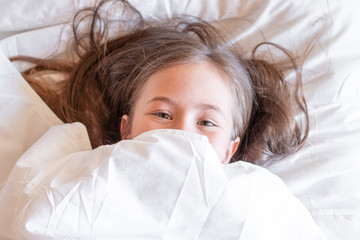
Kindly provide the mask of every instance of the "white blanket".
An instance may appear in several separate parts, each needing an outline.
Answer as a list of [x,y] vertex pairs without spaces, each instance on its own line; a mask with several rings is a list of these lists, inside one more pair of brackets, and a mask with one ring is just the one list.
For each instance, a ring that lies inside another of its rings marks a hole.
[[62,239],[66,238],[89,239],[224,239],[322,239],[322,234],[306,208],[291,193],[279,178],[262,168],[242,162],[225,166],[221,163],[206,137],[176,130],[157,130],[145,133],[132,140],[122,141],[114,145],[104,146],[92,151],[84,151],[83,141],[87,141],[85,128],[79,124],[54,126],[36,142],[17,162],[12,173],[0,194],[0,238],[33,239]]

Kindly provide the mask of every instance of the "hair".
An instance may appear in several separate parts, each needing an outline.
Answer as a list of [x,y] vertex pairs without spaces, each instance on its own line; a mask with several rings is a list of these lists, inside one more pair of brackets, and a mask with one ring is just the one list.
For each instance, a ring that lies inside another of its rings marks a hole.
[[[75,15],[73,23],[74,43],[73,48],[77,55],[75,60],[44,59],[22,56],[14,57],[10,60],[23,60],[36,64],[22,74],[25,78],[63,122],[69,123],[77,121],[82,122],[87,128],[92,146],[97,147],[104,144],[112,144],[121,140],[120,122],[123,115],[127,114],[131,118],[135,102],[143,85],[151,75],[162,69],[179,64],[190,64],[205,61],[210,63],[220,71],[234,99],[233,114],[234,124],[232,138],[240,137],[240,146],[231,161],[241,160],[255,162],[282,158],[297,151],[304,143],[308,134],[308,114],[305,100],[302,93],[301,80],[301,66],[289,51],[273,43],[265,42],[258,44],[249,56],[233,46],[229,47],[214,26],[198,18],[177,18],[160,21],[146,21],[137,10],[125,0],[120,1],[133,17],[128,26],[131,30],[127,33],[109,37],[107,19],[101,17],[100,11],[109,0],[104,0],[94,7],[82,10]],[[285,72],[290,68],[278,62],[273,63],[259,58],[255,55],[262,45],[269,45],[281,50],[285,55],[292,70],[297,73],[295,84],[291,84],[284,79]],[[62,83],[61,88],[53,89],[36,79],[36,74],[45,70],[53,70],[65,73],[67,77]],[[80,30],[80,24],[90,19],[89,31]],[[295,119],[300,111],[304,116],[304,122]]]

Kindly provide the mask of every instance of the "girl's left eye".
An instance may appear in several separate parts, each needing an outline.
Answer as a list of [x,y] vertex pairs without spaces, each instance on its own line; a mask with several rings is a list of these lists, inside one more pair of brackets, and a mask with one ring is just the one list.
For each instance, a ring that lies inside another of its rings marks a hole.
[[216,126],[213,122],[206,120],[202,120],[197,123],[199,125],[211,127]]

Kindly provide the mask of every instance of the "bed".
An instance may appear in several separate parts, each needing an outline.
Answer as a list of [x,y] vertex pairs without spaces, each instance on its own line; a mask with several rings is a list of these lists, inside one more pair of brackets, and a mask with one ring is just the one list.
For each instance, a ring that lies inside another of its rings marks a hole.
[[[19,55],[42,57],[56,56],[64,52],[70,35],[69,23],[76,11],[95,2],[83,0],[37,1],[6,0],[1,2],[0,19],[0,239],[109,239],[113,238],[142,239],[309,239],[312,232],[320,231],[324,239],[360,240],[360,53],[358,27],[360,23],[360,2],[356,0],[283,1],[279,0],[186,0],[182,1],[168,0],[130,1],[145,17],[158,19],[187,14],[201,17],[218,25],[227,30],[231,44],[237,44],[243,49],[251,49],[258,43],[265,40],[277,43],[299,54],[312,44],[313,48],[305,63],[303,71],[304,90],[310,114],[310,134],[305,146],[298,152],[280,161],[268,163],[259,167],[245,162],[225,167],[214,162],[205,139],[175,131],[169,136],[169,131],[157,131],[141,136],[135,144],[121,143],[92,150],[85,130],[81,123],[63,124],[19,74],[30,66],[24,63],[11,63],[7,57]],[[181,143],[187,151],[166,153],[172,160],[187,153],[192,160],[175,165],[162,160],[150,150],[160,138],[172,139],[164,147],[170,149]],[[256,176],[266,182],[257,193],[249,193],[251,187],[243,187],[233,200],[225,197],[245,182],[253,182],[234,171],[240,166],[243,172],[256,172]],[[145,166],[139,161],[123,161],[114,153],[126,149],[138,152],[147,158],[146,173],[138,170]],[[297,230],[303,234],[289,237],[287,220],[293,212],[298,212],[306,224],[299,224]],[[55,82],[62,76],[49,71],[46,77]],[[233,218],[231,211],[242,217],[248,211],[248,220]],[[106,219],[111,213],[125,218]],[[241,194],[255,196],[245,201]],[[205,199],[206,203],[194,201],[188,199]],[[224,176],[232,181],[225,184]],[[173,189],[178,189],[177,195],[172,194]],[[120,170],[122,178],[115,176]],[[115,186],[122,190],[118,192],[114,191]],[[114,18],[123,18],[115,13]],[[143,183],[151,178],[151,182]]]

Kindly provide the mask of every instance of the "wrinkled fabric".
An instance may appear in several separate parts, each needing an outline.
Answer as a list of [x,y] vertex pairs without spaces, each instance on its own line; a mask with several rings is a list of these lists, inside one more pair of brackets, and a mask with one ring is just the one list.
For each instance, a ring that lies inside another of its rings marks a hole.
[[301,202],[294,197],[279,178],[262,168],[243,162],[227,165],[222,164],[205,136],[176,130],[156,130],[144,133],[133,140],[125,140],[113,145],[104,146],[88,151],[79,151],[81,147],[73,143],[80,140],[85,130],[81,123],[54,126],[38,140],[17,162],[5,186],[0,194],[0,237],[14,239],[61,239],[65,238],[90,239],[245,239],[322,239],[321,233],[313,219]]

